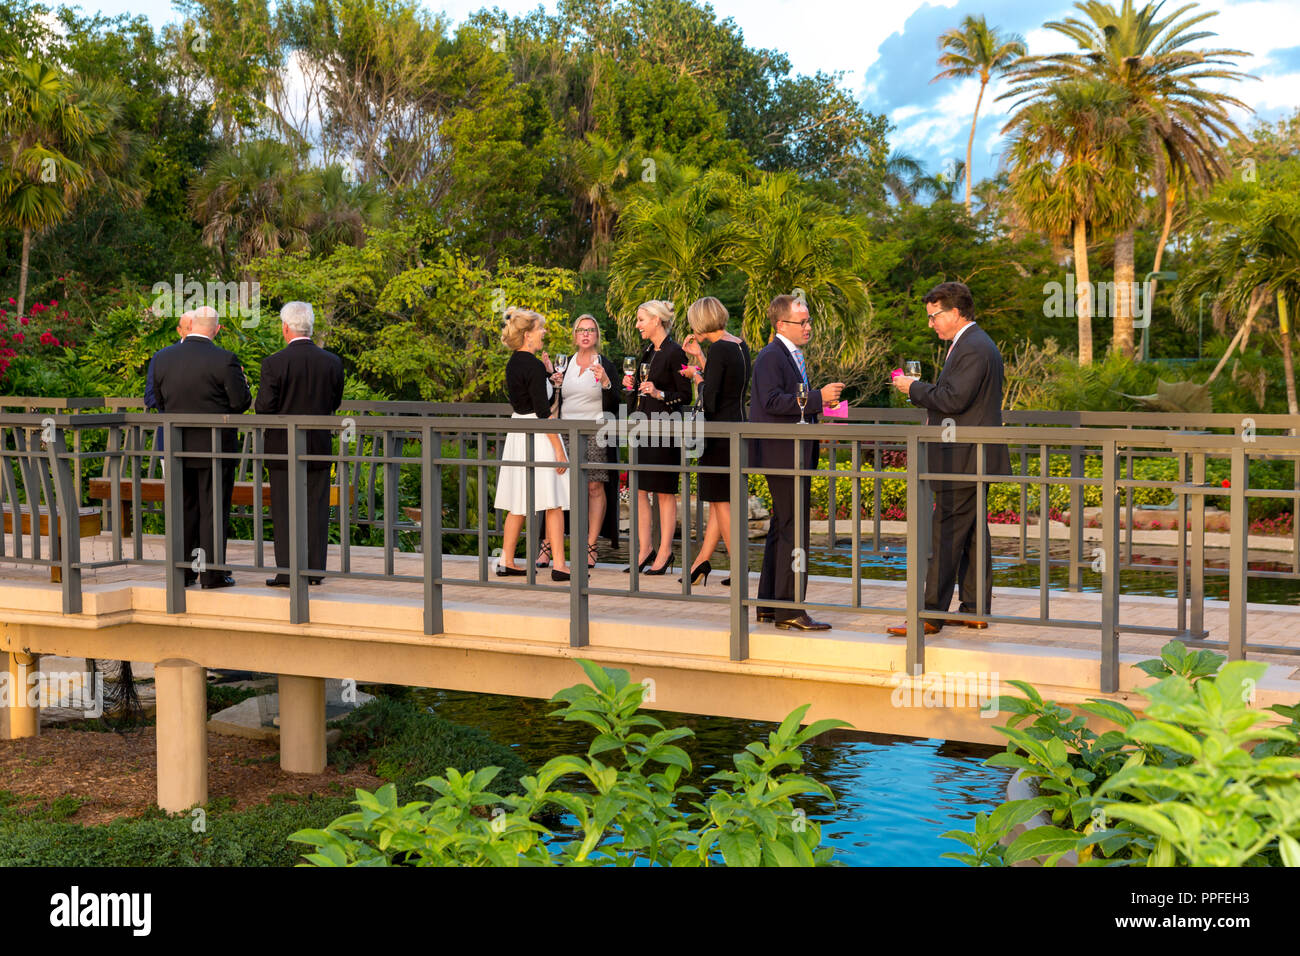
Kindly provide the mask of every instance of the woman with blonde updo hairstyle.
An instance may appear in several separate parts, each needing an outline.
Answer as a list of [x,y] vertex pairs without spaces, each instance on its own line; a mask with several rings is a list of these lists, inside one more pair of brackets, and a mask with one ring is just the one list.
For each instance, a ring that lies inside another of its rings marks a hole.
[[[650,446],[633,449],[637,464],[666,466],[665,471],[645,470],[637,472],[638,571],[650,575],[663,575],[672,567],[672,546],[677,524],[677,495],[681,479],[681,446],[669,423],[690,404],[692,383],[680,373],[687,360],[681,347],[670,337],[674,316],[673,304],[665,300],[649,300],[638,307],[635,326],[645,343],[636,372],[624,378],[624,387],[637,393],[636,409],[654,421],[657,416],[665,425]],[[650,493],[655,494],[660,510],[660,539],[657,552],[652,552]],[[641,367],[648,367],[648,374],[642,376]]]
[[[528,497],[530,478],[533,491],[532,512],[545,511],[545,536],[550,544],[553,561],[551,577],[554,581],[568,580],[564,546],[564,512],[569,507],[569,482],[562,477],[568,469],[548,467],[545,462],[568,462],[560,435],[512,432],[507,435],[502,451],[502,461],[533,459],[537,464],[531,468],[523,465],[501,465],[499,472],[494,504],[496,508],[508,512],[503,529],[502,556],[495,573],[499,576],[522,576],[528,572],[514,566],[517,543],[526,515],[530,513]],[[520,309],[507,310],[501,338],[503,343],[514,351],[506,366],[506,388],[515,419],[545,419],[551,417],[552,386],[548,380],[548,366],[537,355],[545,335],[545,318],[538,313]]]

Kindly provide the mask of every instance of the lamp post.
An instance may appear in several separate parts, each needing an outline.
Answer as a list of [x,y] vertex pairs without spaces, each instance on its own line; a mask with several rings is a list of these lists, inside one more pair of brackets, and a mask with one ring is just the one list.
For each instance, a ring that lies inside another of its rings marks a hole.
[[1177,280],[1180,275],[1175,271],[1154,271],[1147,274],[1143,280],[1144,302],[1143,316],[1141,327],[1143,332],[1142,339],[1140,361],[1149,361],[1149,331],[1151,319],[1152,303],[1153,294],[1150,290],[1150,284],[1152,279],[1172,281]]

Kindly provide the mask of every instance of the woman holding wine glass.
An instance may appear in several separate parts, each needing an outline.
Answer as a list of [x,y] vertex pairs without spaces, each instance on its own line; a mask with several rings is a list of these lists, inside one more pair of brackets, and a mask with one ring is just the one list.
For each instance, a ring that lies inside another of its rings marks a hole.
[[[745,394],[750,375],[751,361],[749,349],[743,340],[727,331],[728,313],[720,301],[713,297],[703,297],[690,305],[687,314],[692,333],[683,343],[683,349],[694,363],[688,367],[690,376],[701,385],[701,403],[706,421],[745,421]],[[710,559],[720,539],[724,541],[729,555],[733,552],[730,537],[730,497],[729,476],[724,473],[701,473],[697,477],[699,497],[710,505],[703,539],[691,570],[692,583],[706,582],[711,569]],[[726,437],[709,437],[706,441],[699,465],[728,467],[730,463],[730,443]],[[699,341],[707,341],[711,345],[706,358]]]
[[[571,357],[557,356],[551,381],[560,394],[559,415],[560,419],[601,420],[604,412],[616,414],[620,400],[619,390],[612,385],[618,372],[612,361],[599,353],[599,325],[591,314],[583,314],[574,325],[574,353]],[[597,541],[606,510],[606,484],[609,475],[606,469],[586,471],[588,519],[587,567],[594,567],[598,556]],[[609,462],[609,449],[600,441],[599,432],[593,431],[586,441],[587,462]],[[549,554],[548,548],[543,548],[543,555]]]
[[[636,448],[638,464],[669,466],[670,470],[659,471],[645,470],[637,472],[638,489],[637,512],[639,547],[637,565],[641,572],[652,575],[663,575],[671,568],[673,539],[677,522],[677,494],[680,483],[680,447],[666,425],[650,443],[653,447]],[[686,355],[670,334],[674,316],[672,302],[652,299],[637,308],[636,327],[645,343],[636,374],[624,376],[624,386],[636,392],[636,409],[653,419],[656,414],[679,413],[691,401],[691,383],[680,371],[686,363]],[[657,552],[652,553],[650,493],[655,493],[660,509],[660,539]]]

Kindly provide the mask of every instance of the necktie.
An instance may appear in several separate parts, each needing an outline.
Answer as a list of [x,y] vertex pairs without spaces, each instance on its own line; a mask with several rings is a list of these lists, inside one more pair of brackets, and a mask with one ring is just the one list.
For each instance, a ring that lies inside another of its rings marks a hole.
[[804,359],[801,351],[797,348],[791,352],[805,384],[810,384]]

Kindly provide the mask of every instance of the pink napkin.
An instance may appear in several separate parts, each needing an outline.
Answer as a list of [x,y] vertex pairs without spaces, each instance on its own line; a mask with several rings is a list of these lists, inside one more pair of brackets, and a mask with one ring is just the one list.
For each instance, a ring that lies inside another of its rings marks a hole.
[[822,417],[838,418],[847,420],[848,406],[846,401],[840,400],[835,408],[824,407],[821,413]]
[[901,368],[897,368],[892,371],[891,378],[895,378],[904,375],[904,370]]

